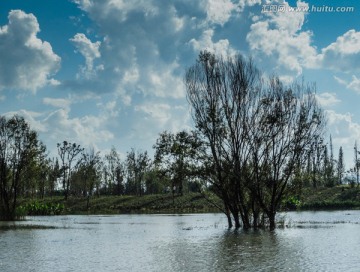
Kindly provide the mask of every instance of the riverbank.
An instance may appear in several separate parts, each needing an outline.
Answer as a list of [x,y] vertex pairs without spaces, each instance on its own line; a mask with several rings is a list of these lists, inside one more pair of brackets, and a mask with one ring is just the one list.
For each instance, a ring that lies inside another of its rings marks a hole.
[[[47,197],[42,200],[36,199],[23,199],[20,203],[22,213],[29,214],[29,210],[31,210],[30,214],[51,214],[54,206],[62,209],[61,214],[111,214],[134,213],[196,213],[217,212],[220,210],[213,205],[200,193],[189,193],[182,196],[168,194],[164,194],[137,196],[93,196],[88,198],[84,197],[69,197],[67,201],[62,197]],[[212,195],[211,201],[221,206],[221,200]]]
[[328,187],[314,189],[312,188],[307,188],[303,190],[303,194],[300,200],[300,204],[298,208],[301,210],[317,210],[340,209],[360,209],[360,188],[358,187],[351,188],[350,186],[335,186],[337,187],[327,188]]
[[[182,196],[174,196],[170,194],[147,195],[141,196],[93,196],[89,198],[83,197],[70,197],[66,201],[61,197],[48,197],[42,200],[36,199],[24,199],[20,201],[20,212],[25,215],[30,214],[108,214],[135,213],[195,213],[220,212],[212,203],[221,206],[222,204],[221,200],[212,195],[210,203],[201,193],[189,193]],[[344,186],[329,188],[317,188],[319,189],[308,188],[304,189],[301,198],[292,209],[305,210],[350,209],[360,209],[360,188],[352,188]]]

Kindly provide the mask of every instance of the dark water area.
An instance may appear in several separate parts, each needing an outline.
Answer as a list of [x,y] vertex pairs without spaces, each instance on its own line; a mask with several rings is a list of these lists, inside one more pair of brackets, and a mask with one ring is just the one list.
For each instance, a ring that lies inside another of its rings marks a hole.
[[0,271],[8,272],[31,271],[199,271],[360,271],[360,211],[332,211],[330,212],[292,212],[278,215],[280,219],[285,221],[284,227],[271,232],[265,230],[249,231],[227,229],[225,216],[221,214],[155,215],[75,216],[27,217],[26,220],[13,223],[9,222],[0,222]]

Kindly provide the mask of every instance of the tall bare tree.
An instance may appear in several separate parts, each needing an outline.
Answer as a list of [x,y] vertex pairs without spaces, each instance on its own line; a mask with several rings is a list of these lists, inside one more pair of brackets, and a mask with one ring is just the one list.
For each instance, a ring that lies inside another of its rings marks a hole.
[[252,145],[252,149],[253,156],[252,163],[254,172],[253,179],[256,185],[256,198],[262,209],[269,219],[270,229],[275,229],[275,216],[288,187],[291,182],[299,160],[303,158],[306,151],[316,138],[321,138],[325,122],[323,114],[316,101],[314,87],[301,84],[294,84],[290,86],[285,86],[280,82],[278,78],[271,78],[265,92],[261,94],[261,103],[258,104],[259,108],[257,122],[249,126],[251,133],[249,138]]
[[76,159],[81,153],[84,149],[79,145],[75,143],[72,143],[67,141],[63,141],[62,143],[57,143],[58,152],[60,159],[63,178],[63,186],[65,201],[68,197],[70,189],[71,175],[75,165],[80,161],[76,161]]
[[342,184],[344,174],[345,170],[344,158],[343,151],[342,147],[340,146],[338,155],[337,168],[338,185]]
[[359,151],[357,146],[357,142],[355,140],[354,151],[354,169],[356,176],[356,180],[358,188],[359,187],[360,179],[359,181],[360,171],[360,160],[359,156],[358,156],[360,152]]
[[[193,119],[199,132],[204,138],[211,156],[214,172],[211,179],[218,195],[223,200],[230,227],[230,213],[235,221],[235,227],[240,227],[240,217],[243,228],[257,227],[260,213],[265,213],[269,220],[271,229],[275,228],[275,215],[290,181],[294,174],[295,162],[304,157],[304,153],[315,137],[319,137],[322,131],[324,118],[316,102],[314,94],[314,88],[300,84],[295,84],[291,86],[284,86],[278,78],[271,78],[265,85],[261,74],[256,68],[251,60],[247,60],[240,56],[222,58],[205,51],[200,53],[197,63],[186,71],[185,81],[188,100],[192,107]],[[249,222],[252,217],[254,222]]]

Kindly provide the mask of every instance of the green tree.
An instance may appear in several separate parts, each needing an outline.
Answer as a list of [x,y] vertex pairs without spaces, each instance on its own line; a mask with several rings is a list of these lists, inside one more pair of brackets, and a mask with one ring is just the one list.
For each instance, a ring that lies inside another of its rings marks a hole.
[[30,129],[30,127],[22,117],[16,115],[9,119],[2,116],[0,118],[0,198],[1,202],[0,207],[0,212],[2,219],[9,220],[15,220],[17,203],[19,193],[24,183],[24,175],[28,168],[29,163],[35,160],[39,153],[40,143],[36,132]]
[[125,165],[120,159],[120,157],[115,148],[116,147],[112,147],[109,153],[105,155],[104,165],[104,169],[105,185],[106,191],[111,194],[121,195],[124,194],[125,190]]
[[99,192],[100,182],[101,180],[102,162],[99,152],[95,152],[93,148],[89,148],[91,149],[82,152],[81,157],[82,157],[72,175],[72,190],[75,194],[84,196],[84,197],[88,196],[92,196],[95,191]]
[[139,196],[143,195],[146,189],[145,177],[150,168],[151,161],[146,151],[144,152],[137,151],[136,153],[134,149],[131,149],[131,151],[127,153],[126,163],[127,175],[127,181],[125,190],[127,194],[134,194]]
[[181,131],[175,134],[165,131],[160,134],[154,146],[155,150],[155,163],[160,171],[169,178],[172,182],[171,186],[173,195],[176,191],[179,195],[183,195],[184,189],[184,182],[189,180],[194,176],[194,172],[196,168],[196,158],[202,144],[195,132],[191,132]]

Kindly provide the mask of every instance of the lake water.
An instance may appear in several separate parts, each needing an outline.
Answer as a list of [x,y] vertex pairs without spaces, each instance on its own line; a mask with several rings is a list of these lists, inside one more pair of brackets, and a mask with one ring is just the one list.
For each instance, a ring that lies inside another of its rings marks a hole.
[[256,231],[228,230],[225,216],[221,214],[158,215],[73,216],[39,217],[28,217],[27,220],[14,223],[0,222],[0,271],[8,272],[37,271],[179,271],[360,271],[360,211],[335,211],[333,212],[294,212],[283,214],[287,226],[272,232],[260,230]]

